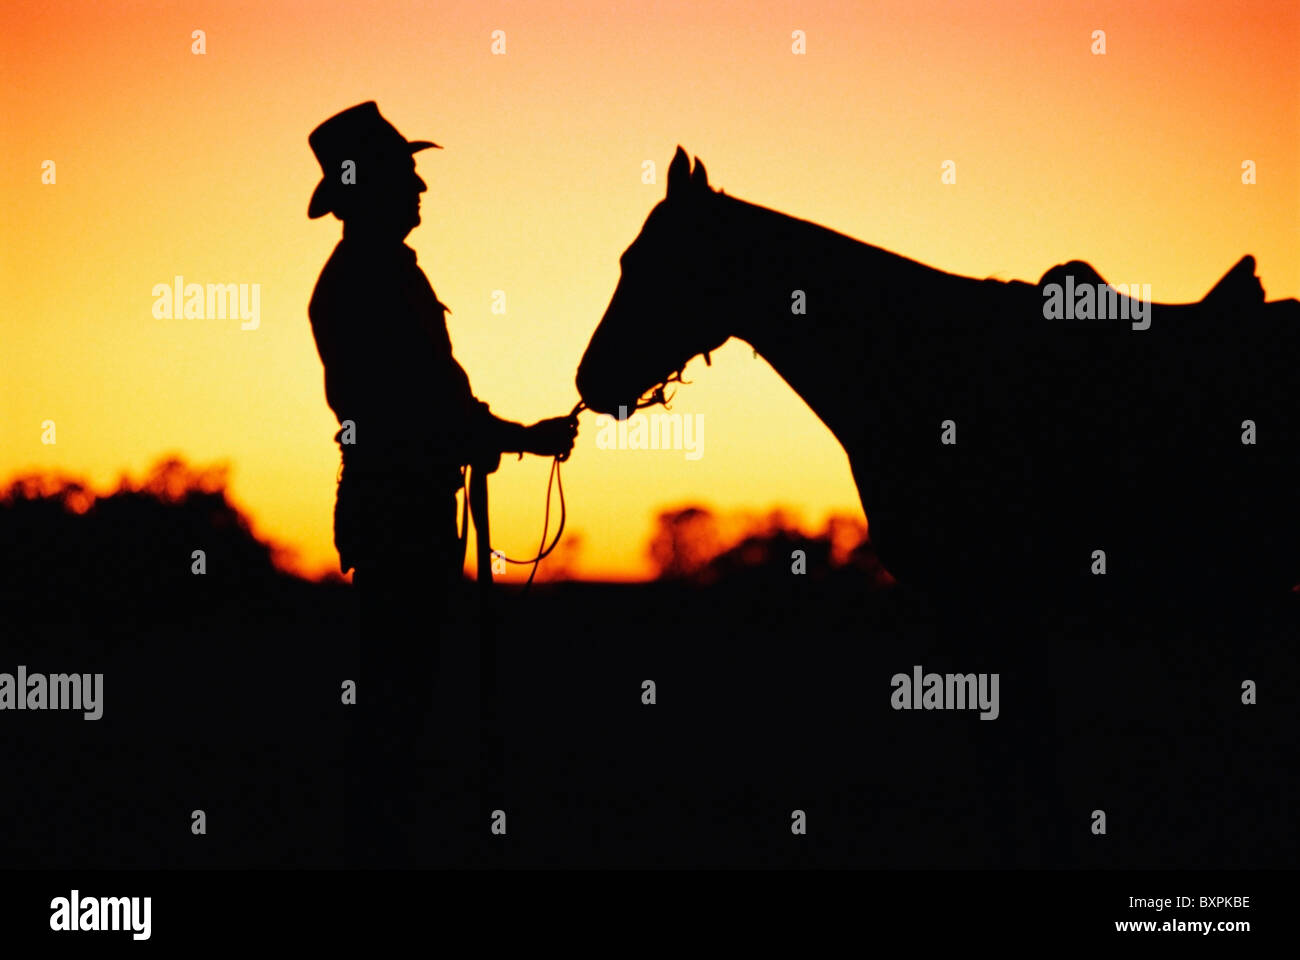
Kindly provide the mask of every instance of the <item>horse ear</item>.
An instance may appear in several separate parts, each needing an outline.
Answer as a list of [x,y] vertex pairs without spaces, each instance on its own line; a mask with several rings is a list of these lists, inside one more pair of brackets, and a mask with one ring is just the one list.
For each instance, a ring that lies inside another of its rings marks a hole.
[[698,191],[703,192],[710,190],[707,176],[707,172],[703,163],[698,157],[694,157],[695,165],[691,179],[692,186]]
[[681,198],[685,196],[687,188],[690,182],[690,162],[686,153],[679,144],[669,167],[668,176],[667,195],[668,199]]

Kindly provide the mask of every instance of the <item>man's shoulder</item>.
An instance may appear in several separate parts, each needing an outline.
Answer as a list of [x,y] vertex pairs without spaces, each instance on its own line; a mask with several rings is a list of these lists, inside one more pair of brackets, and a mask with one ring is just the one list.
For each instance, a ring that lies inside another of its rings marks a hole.
[[383,281],[375,276],[376,265],[373,258],[364,251],[340,241],[323,267],[314,287],[308,310],[314,321],[330,314],[351,311],[359,300],[371,301],[382,292]]
[[335,320],[347,317],[359,310],[396,312],[412,307],[412,289],[423,288],[424,296],[430,299],[438,321],[450,310],[437,297],[418,263],[414,250],[405,244],[379,249],[345,240],[340,241],[322,269],[314,288],[307,310],[313,326],[320,334],[322,326],[333,326]]

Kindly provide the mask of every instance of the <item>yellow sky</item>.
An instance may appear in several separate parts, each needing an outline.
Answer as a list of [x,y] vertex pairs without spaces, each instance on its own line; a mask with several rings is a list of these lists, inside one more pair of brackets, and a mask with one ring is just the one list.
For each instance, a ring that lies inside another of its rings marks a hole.
[[[448,331],[477,394],[500,415],[524,421],[566,413],[576,401],[573,372],[618,280],[618,258],[662,194],[667,164],[678,142],[707,162],[713,186],[953,272],[1034,281],[1052,264],[1082,257],[1115,282],[1150,283],[1157,301],[1195,301],[1244,253],[1255,253],[1269,299],[1300,295],[1300,16],[1294,3],[906,3],[388,3],[11,3],[0,41],[0,158],[6,215],[0,222],[0,442],[0,479],[25,470],[66,470],[103,486],[174,451],[199,464],[230,461],[233,497],[264,536],[297,549],[306,571],[335,567],[330,525],[338,451],[305,309],[317,275],[339,236],[338,221],[305,218],[320,170],[306,142],[311,128],[340,109],[371,98],[407,137],[435,139],[446,149],[419,154],[424,222],[408,239],[441,299],[452,307]],[[797,396],[740,342],[689,366],[674,411],[705,416],[704,456],[689,461],[682,451],[598,450],[590,413],[565,474],[570,529],[583,535],[579,574],[633,579],[651,572],[644,550],[656,509],[696,501],[722,510],[790,505],[810,521],[858,506],[843,451]],[[492,482],[496,546],[520,557],[536,549],[549,461],[506,461]],[[154,318],[152,289],[180,274],[189,282],[261,284],[260,327],[242,331],[237,320]],[[1241,184],[1241,161],[1256,161],[1258,183]],[[1106,30],[1106,55],[1089,53],[1094,29]],[[956,162],[957,184],[940,184],[942,161]],[[491,54],[492,30],[505,30],[506,55]],[[643,161],[659,165],[659,183],[642,184]],[[807,54],[791,54],[794,29],[806,31]],[[491,313],[493,290],[506,291],[506,315]],[[41,443],[43,421],[56,421],[57,444]],[[193,30],[206,31],[206,54],[191,53]],[[56,162],[56,183],[42,184],[44,161]]]

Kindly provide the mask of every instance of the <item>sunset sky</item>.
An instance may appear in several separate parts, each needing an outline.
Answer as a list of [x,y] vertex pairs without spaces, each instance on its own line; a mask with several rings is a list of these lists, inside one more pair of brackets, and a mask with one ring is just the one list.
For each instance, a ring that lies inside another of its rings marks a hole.
[[[371,98],[408,139],[434,139],[446,149],[419,153],[424,222],[407,238],[450,314],[448,332],[475,391],[498,415],[525,422],[570,411],[577,364],[618,280],[618,258],[663,194],[668,162],[678,143],[706,162],[713,186],[955,273],[1035,281],[1056,262],[1085,258],[1113,283],[1149,283],[1157,302],[1197,301],[1243,254],[1254,253],[1268,300],[1300,296],[1300,7],[1296,3],[970,2],[405,2],[41,3],[9,2],[0,41],[0,170],[6,214],[0,222],[0,481],[26,471],[67,471],[103,489],[174,451],[196,465],[229,462],[232,500],[250,515],[258,535],[296,550],[302,572],[338,570],[331,529],[338,450],[306,309],[317,275],[341,234],[337,219],[307,220],[307,202],[322,173],[306,138],[330,114]],[[632,580],[652,574],[645,547],[657,510],[696,502],[720,510],[794,509],[811,526],[830,513],[860,510],[844,453],[823,425],[761,358],[738,341],[688,368],[673,411],[704,416],[704,453],[596,449],[597,419],[585,413],[576,451],[564,469],[570,530],[582,536],[578,575]],[[521,557],[537,549],[549,460],[509,458],[492,480],[494,546]],[[260,328],[241,331],[238,319],[155,319],[153,287],[180,274],[186,282],[261,284]],[[1093,30],[1105,30],[1106,55],[1091,54]],[[806,32],[806,55],[792,54],[792,30]],[[941,184],[943,161],[956,162],[957,184]],[[491,313],[493,290],[506,291],[507,313]],[[1257,184],[1242,184],[1242,161],[1256,162]],[[492,31],[505,31],[506,54],[492,55]],[[193,30],[206,31],[206,54],[191,52]],[[56,421],[57,443],[42,444],[43,421]],[[657,163],[658,183],[642,183],[644,161]],[[42,184],[44,161],[55,161],[56,183]]]

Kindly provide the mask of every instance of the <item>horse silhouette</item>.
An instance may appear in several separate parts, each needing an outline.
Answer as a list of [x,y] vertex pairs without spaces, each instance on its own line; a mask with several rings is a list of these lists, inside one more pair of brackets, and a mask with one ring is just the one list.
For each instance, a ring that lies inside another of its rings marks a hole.
[[[1294,358],[1300,355],[1300,301],[1266,302],[1251,256],[1244,257],[1198,304],[1152,304],[1124,295],[1081,260],[1055,266],[1036,284],[953,275],[813,224],[711,189],[704,165],[679,147],[669,168],[666,194],[621,258],[621,278],[575,378],[583,402],[595,412],[625,417],[645,394],[679,378],[687,362],[737,336],[765,358],[836,436],[846,452],[879,558],[901,583],[948,593],[1018,583],[1051,592],[1101,583],[1140,594],[1197,590],[1284,592],[1297,583],[1297,402],[1291,386]],[[1059,311],[1061,293],[1080,297]]]

